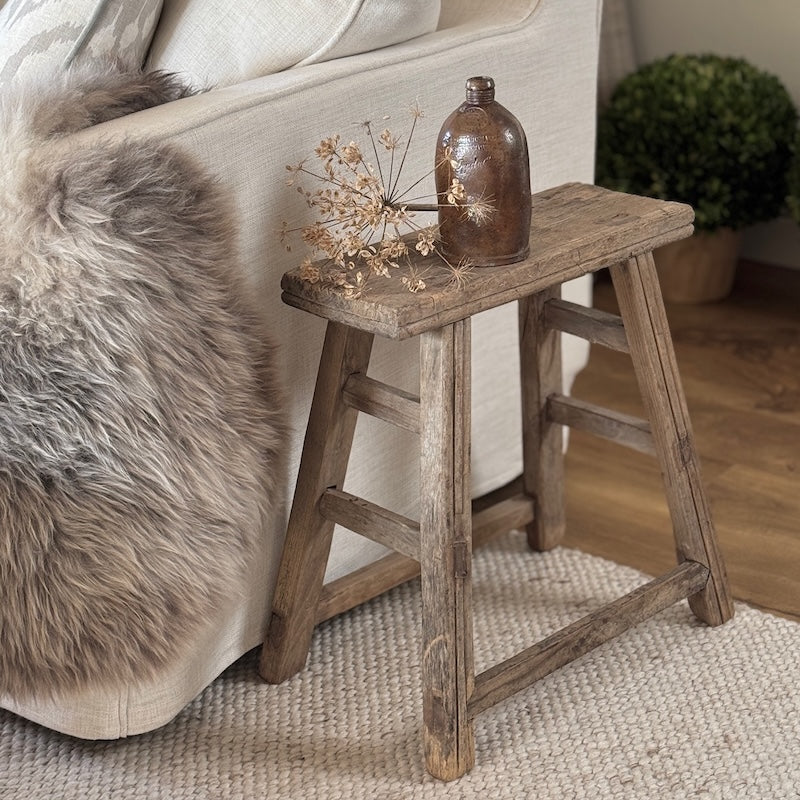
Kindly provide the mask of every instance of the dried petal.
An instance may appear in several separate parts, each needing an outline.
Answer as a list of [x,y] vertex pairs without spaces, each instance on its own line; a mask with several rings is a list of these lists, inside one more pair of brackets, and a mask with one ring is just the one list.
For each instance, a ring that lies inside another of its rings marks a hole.
[[359,145],[352,141],[350,143],[342,148],[342,159],[345,163],[352,164],[356,164],[362,161],[363,157]]
[[400,138],[394,136],[389,129],[385,129],[380,135],[379,140],[387,150],[392,150],[396,148]]
[[315,153],[319,159],[327,159],[334,156],[340,140],[339,134],[333,134],[335,135],[322,140],[317,148],[315,148]]
[[447,202],[453,205],[457,205],[459,201],[464,199],[465,195],[465,188],[458,178],[453,178],[447,193]]

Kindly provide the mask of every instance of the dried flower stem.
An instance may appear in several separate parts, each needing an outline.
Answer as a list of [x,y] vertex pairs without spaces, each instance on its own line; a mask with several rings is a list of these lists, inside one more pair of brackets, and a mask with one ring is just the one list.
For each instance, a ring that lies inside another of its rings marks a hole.
[[[454,178],[442,201],[435,195],[421,195],[405,200],[434,170],[429,171],[400,192],[400,182],[421,111],[415,105],[411,110],[413,121],[398,162],[395,153],[402,139],[385,128],[377,138],[373,133],[371,121],[363,122],[375,159],[375,166],[367,162],[359,145],[355,142],[341,143],[339,133],[323,139],[314,152],[322,166],[319,171],[306,167],[305,160],[286,169],[292,174],[286,184],[293,185],[299,176],[307,176],[322,185],[313,192],[297,186],[310,208],[316,209],[320,218],[312,224],[293,229],[283,222],[280,239],[285,243],[289,234],[298,233],[311,250],[310,255],[301,263],[301,277],[312,282],[321,282],[352,297],[360,297],[365,290],[370,277],[377,275],[387,276],[403,262],[408,267],[401,283],[413,293],[426,289],[425,277],[412,265],[408,243],[402,237],[403,231],[417,234],[415,249],[424,256],[435,253],[452,274],[451,284],[459,286],[468,278],[470,267],[467,263],[452,264],[442,255],[437,242],[438,226],[417,224],[415,217],[418,212],[432,212],[443,206],[457,206],[473,219],[483,221],[493,209],[491,203],[484,200],[466,201],[464,185]],[[388,153],[388,171],[383,167],[378,144]],[[444,156],[454,166],[458,165],[449,151]],[[437,197],[437,203],[422,203],[427,197]]]

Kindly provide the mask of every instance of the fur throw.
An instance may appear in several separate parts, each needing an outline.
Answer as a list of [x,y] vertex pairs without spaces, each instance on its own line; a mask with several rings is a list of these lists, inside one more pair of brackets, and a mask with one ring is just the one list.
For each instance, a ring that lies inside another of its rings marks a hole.
[[177,148],[154,142],[110,140],[85,149],[69,135],[96,123],[183,96],[187,91],[167,74],[111,71],[101,74],[72,71],[56,86],[0,93],[0,415],[0,693],[20,698],[99,686],[119,686],[150,677],[183,652],[208,616],[233,602],[280,487],[283,420],[271,349],[236,287],[234,230],[229,200],[217,184]]

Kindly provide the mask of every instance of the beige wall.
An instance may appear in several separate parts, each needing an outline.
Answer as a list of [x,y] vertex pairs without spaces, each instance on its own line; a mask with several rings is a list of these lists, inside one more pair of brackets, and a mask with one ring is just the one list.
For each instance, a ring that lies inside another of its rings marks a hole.
[[[643,63],[674,52],[698,53],[709,52],[746,58],[755,65],[779,76],[800,107],[800,0],[627,0],[638,63]],[[800,267],[800,228],[787,219],[774,223],[757,226],[746,234],[744,256],[766,261]]]

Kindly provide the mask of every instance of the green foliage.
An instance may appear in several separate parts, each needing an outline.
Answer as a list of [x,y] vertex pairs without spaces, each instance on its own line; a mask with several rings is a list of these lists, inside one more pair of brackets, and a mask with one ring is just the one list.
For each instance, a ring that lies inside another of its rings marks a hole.
[[794,152],[787,179],[787,204],[792,217],[797,224],[800,224],[800,129],[796,136],[794,144]]
[[707,54],[696,56],[673,55],[646,65],[620,82],[598,121],[597,184],[622,191],[689,203],[695,208],[697,229],[706,230],[728,227],[735,229],[779,216],[786,196],[787,175],[797,123],[797,109],[780,80],[743,60]]

